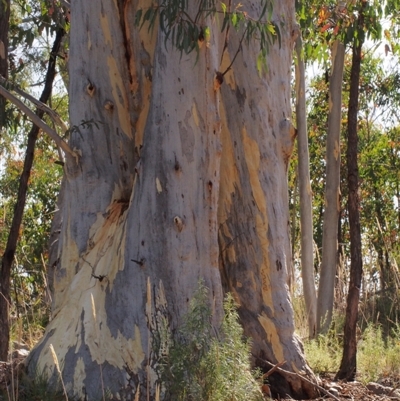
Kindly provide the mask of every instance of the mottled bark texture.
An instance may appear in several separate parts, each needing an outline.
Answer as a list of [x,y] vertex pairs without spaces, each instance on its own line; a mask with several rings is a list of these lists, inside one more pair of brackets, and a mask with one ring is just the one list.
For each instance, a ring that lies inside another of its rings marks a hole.
[[[210,43],[201,45],[197,62],[195,54],[185,55],[173,49],[160,30],[149,33],[146,26],[140,31],[134,28],[135,7],[148,7],[151,2],[105,1],[100,2],[71,1],[70,100],[71,124],[78,125],[82,120],[102,123],[76,129],[71,133],[70,146],[82,152],[79,164],[67,164],[61,204],[62,223],[54,272],[53,318],[42,340],[32,352],[28,363],[29,371],[45,371],[55,382],[57,374],[49,347],[53,345],[62,370],[63,380],[69,393],[90,400],[98,398],[104,388],[120,399],[137,400],[154,399],[157,385],[157,356],[151,339],[160,327],[160,315],[167,314],[171,331],[178,327],[201,278],[209,289],[215,327],[221,320],[223,291],[231,291],[239,304],[239,313],[246,332],[253,340],[254,364],[270,369],[264,361],[285,362],[284,367],[290,371],[311,373],[306,365],[299,340],[294,335],[293,313],[287,284],[290,259],[287,187],[287,168],[293,144],[290,116],[290,71],[294,37],[294,2],[276,2],[273,18],[281,28],[282,47],[274,43],[268,56],[268,72],[260,75],[255,66],[259,48],[256,42],[240,46],[239,37],[232,28],[228,39],[219,33],[221,27],[208,20],[212,31]],[[270,379],[275,389],[299,397],[315,394],[314,389],[294,375],[275,375]],[[217,71],[223,72],[240,48],[239,54],[221,86],[216,78]],[[245,0],[243,6],[255,19],[260,11],[259,4]],[[197,13],[196,5],[190,3],[188,14]]]
[[[10,303],[11,270],[16,250],[26,199],[28,184],[34,159],[35,144],[39,133],[39,128],[34,124],[28,134],[28,139],[23,168],[19,181],[18,193],[13,216],[5,250],[2,256],[0,275],[0,360],[7,361],[10,335],[9,311]],[[51,95],[54,80],[56,73],[56,62],[57,54],[60,48],[61,41],[65,33],[63,29],[59,29],[56,34],[50,56],[45,80],[45,84],[40,99],[41,103],[47,103]],[[36,111],[38,118],[42,118],[44,113],[41,109]]]

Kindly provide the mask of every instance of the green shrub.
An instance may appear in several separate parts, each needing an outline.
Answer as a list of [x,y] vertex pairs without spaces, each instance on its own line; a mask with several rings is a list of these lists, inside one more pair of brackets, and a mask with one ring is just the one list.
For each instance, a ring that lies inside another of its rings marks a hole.
[[320,335],[317,339],[309,340],[304,343],[304,348],[307,361],[313,371],[317,374],[335,372],[339,369],[342,350],[337,336],[332,331],[326,335]]
[[385,344],[382,335],[381,327],[370,324],[366,328],[358,345],[357,360],[357,364],[360,380],[364,382],[377,381],[382,375],[386,365],[386,359],[388,348]]
[[160,359],[160,372],[161,381],[168,399],[173,399],[177,401],[251,401],[264,400],[261,390],[261,386],[251,369],[249,360],[250,350],[250,342],[243,339],[243,330],[238,321],[238,315],[232,297],[228,295],[224,304],[224,318],[220,330],[215,330],[211,323],[211,311],[208,305],[208,293],[204,285],[200,285],[190,304],[188,313],[183,319],[183,324],[174,338],[169,330],[164,328],[160,334],[160,343],[169,344],[168,349],[164,349]]

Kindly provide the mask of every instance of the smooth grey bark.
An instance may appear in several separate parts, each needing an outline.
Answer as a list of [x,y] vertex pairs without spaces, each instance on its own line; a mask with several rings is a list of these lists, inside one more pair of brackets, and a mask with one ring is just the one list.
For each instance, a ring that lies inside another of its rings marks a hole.
[[334,288],[338,257],[338,244],[337,240],[338,228],[338,219],[340,208],[339,198],[340,190],[340,142],[343,74],[345,46],[338,40],[334,42],[332,50],[332,73],[330,78],[329,93],[329,111],[326,156],[326,171],[325,204],[323,228],[322,253],[322,258],[318,291],[317,310],[317,333],[325,333],[329,328],[331,323],[334,297]]
[[317,299],[315,286],[314,267],[314,253],[312,205],[312,195],[309,165],[309,156],[305,89],[305,70],[304,59],[302,54],[303,46],[301,34],[297,38],[295,47],[297,56],[296,71],[296,110],[298,157],[298,169],[300,202],[301,262],[301,267],[303,286],[303,290],[306,308],[308,322],[309,336],[311,338],[315,337],[317,328]]
[[[28,364],[29,372],[44,371],[55,382],[58,377],[50,346],[54,348],[68,393],[81,398],[96,399],[107,388],[116,398],[135,401],[155,398],[160,386],[157,370],[159,356],[151,341],[162,329],[164,317],[172,333],[179,326],[201,278],[209,289],[214,324],[217,330],[222,314],[223,289],[234,294],[245,331],[253,340],[254,363],[269,370],[268,361],[286,361],[285,369],[310,373],[294,331],[293,313],[287,284],[290,251],[286,173],[293,143],[290,127],[290,72],[293,43],[294,4],[288,0],[275,5],[274,19],[282,19],[288,28],[282,31],[282,46],[271,46],[268,72],[260,76],[256,69],[257,43],[242,47],[232,69],[227,72],[221,85],[216,76],[217,71],[223,72],[237,52],[240,43],[234,32],[230,38],[220,37],[219,28],[210,22],[212,33],[210,43],[200,48],[199,56],[181,54],[165,44],[165,35],[158,30],[152,37],[145,26],[140,32],[133,27],[136,6],[147,7],[149,2],[104,1],[100,3],[77,1],[71,3],[70,100],[71,124],[78,127],[71,133],[70,146],[82,155],[78,164],[69,161],[66,169],[59,220],[62,224],[54,269],[53,318],[42,340],[32,352]],[[276,388],[301,397],[316,394],[313,386],[292,375],[275,375]],[[243,5],[254,18],[259,14],[260,7],[247,0]],[[93,122],[88,126],[78,126],[82,120]],[[190,3],[188,13],[198,12]]]

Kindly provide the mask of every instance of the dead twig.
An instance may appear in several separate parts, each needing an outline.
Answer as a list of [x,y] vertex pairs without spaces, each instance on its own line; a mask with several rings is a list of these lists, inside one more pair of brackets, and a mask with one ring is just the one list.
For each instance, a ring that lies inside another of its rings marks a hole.
[[272,367],[269,371],[264,374],[263,374],[262,378],[265,379],[274,373],[275,371],[286,363],[285,359],[284,361],[278,363]]

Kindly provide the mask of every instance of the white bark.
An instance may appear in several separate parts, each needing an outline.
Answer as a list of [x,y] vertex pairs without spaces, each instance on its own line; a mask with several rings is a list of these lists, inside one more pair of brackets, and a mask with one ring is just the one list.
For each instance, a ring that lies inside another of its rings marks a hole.
[[[216,71],[223,71],[239,47],[238,38],[233,35],[221,60],[224,38],[219,38],[219,28],[214,26],[209,46],[202,46],[197,63],[194,55],[182,55],[170,47],[165,51],[163,33],[149,35],[146,28],[139,32],[133,29],[136,4],[106,1],[99,3],[79,1],[71,3],[70,99],[72,124],[78,125],[83,119],[101,123],[98,130],[93,124],[72,133],[70,143],[83,153],[79,167],[69,165],[62,200],[62,224],[59,245],[59,262],[55,268],[53,318],[43,338],[31,355],[28,367],[57,376],[49,349],[52,343],[62,368],[63,379],[70,393],[92,400],[101,393],[99,384],[121,399],[144,399],[155,395],[157,355],[152,347],[152,336],[159,328],[161,314],[167,314],[171,330],[178,327],[201,277],[209,289],[215,326],[220,321],[222,305],[221,264],[225,289],[233,292],[240,305],[240,314],[247,334],[253,336],[255,361],[262,366],[262,360],[286,361],[286,368],[291,371],[308,370],[298,342],[294,335],[293,318],[287,285],[287,265],[290,261],[286,170],[293,143],[290,133],[290,71],[293,40],[290,28],[294,20],[293,3],[288,1],[276,6],[275,19],[285,18],[282,49],[276,43],[271,51],[268,74],[260,77],[255,68],[257,45],[244,46],[219,91],[215,89]],[[292,376],[283,381],[283,388],[297,394],[312,393],[313,389]],[[258,8],[246,1],[244,7],[256,15]],[[136,6],[145,7],[148,2],[143,0]]]
[[323,230],[322,255],[321,268],[318,292],[317,313],[317,329],[318,333],[325,333],[329,328],[331,323],[333,306],[335,278],[338,258],[337,250],[338,220],[340,208],[339,198],[340,192],[340,142],[341,120],[342,96],[342,90],[345,48],[343,44],[338,41],[333,44],[332,55],[332,71],[329,88],[329,109],[327,143],[326,156],[326,173],[325,204]]
[[299,182],[300,204],[301,244],[301,266],[303,285],[303,290],[307,314],[309,334],[310,339],[316,336],[317,306],[317,299],[315,286],[313,244],[312,192],[310,179],[308,137],[306,113],[305,80],[305,71],[304,58],[302,54],[303,45],[301,35],[299,35],[296,41],[296,53],[297,57],[296,70],[296,109],[297,131],[298,155],[298,166]]

